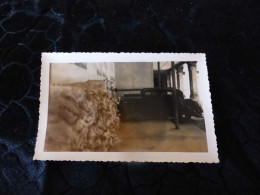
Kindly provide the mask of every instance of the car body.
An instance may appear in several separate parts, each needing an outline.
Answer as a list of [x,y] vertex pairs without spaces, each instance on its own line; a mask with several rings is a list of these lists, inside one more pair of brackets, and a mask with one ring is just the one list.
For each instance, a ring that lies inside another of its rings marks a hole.
[[[118,105],[118,109],[122,120],[153,120],[174,119],[174,105],[173,88],[146,88],[142,89],[141,88],[139,93],[126,93],[120,97],[120,101]],[[184,99],[183,91],[176,89],[176,93],[179,119],[185,118],[189,118],[192,116],[199,117],[203,117],[203,111],[199,103],[192,99]]]

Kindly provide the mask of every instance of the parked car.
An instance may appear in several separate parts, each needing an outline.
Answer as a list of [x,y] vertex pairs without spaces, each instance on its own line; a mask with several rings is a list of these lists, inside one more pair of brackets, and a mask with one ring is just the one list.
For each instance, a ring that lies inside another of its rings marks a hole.
[[[173,88],[145,88],[141,89],[139,93],[131,93],[127,92],[127,93],[121,96],[118,108],[121,116],[121,120],[151,120],[174,119]],[[199,103],[192,99],[184,99],[183,91],[176,89],[177,102],[178,108],[179,119],[182,120],[185,116],[185,118],[189,119],[193,116],[198,117],[203,117],[203,111]]]

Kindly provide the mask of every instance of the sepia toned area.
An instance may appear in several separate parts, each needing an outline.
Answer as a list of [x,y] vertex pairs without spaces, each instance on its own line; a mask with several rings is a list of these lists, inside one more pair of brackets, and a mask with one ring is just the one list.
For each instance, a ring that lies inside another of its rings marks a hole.
[[202,106],[203,102],[200,102],[198,88],[200,82],[196,62],[142,62],[110,63],[63,63],[51,64],[50,69],[50,79],[49,96],[48,119],[44,151],[64,151],[129,152],[207,152],[207,141]]

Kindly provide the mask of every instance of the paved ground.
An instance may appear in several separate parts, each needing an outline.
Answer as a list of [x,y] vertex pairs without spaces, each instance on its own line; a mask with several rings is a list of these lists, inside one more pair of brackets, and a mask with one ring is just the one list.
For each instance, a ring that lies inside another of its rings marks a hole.
[[135,151],[160,152],[207,152],[207,148],[206,133],[204,129],[204,122],[202,119],[198,119],[192,118],[192,120],[183,124],[180,124],[180,129],[178,130],[175,129],[175,124],[170,121],[158,121],[152,120],[148,121],[128,122],[121,122],[120,131],[121,143],[120,143],[110,151]]

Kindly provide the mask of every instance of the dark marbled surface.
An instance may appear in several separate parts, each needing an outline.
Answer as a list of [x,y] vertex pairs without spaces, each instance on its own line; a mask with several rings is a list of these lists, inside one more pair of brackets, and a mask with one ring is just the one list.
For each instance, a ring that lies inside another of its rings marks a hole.
[[[194,1],[171,1],[167,0],[157,1],[118,0],[114,1],[106,1],[98,0],[94,1],[22,0],[0,0],[0,166],[0,194],[150,194],[260,194],[260,144],[259,111],[259,78],[260,8],[258,0],[239,1],[235,0],[217,1],[198,0]],[[219,152],[220,164],[174,163],[136,163],[54,162],[32,161],[37,131],[41,59],[39,53],[44,51],[49,52],[95,52],[201,52],[206,53],[214,114]]]

